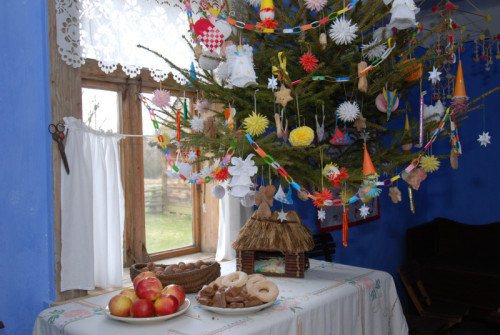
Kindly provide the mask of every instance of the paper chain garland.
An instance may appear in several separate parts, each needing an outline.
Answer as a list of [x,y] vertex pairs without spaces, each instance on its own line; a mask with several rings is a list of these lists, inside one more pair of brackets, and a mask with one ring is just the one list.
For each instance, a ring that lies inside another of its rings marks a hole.
[[325,17],[320,20],[304,25],[300,26],[296,26],[292,28],[274,28],[276,29],[262,27],[262,26],[250,24],[240,21],[234,19],[221,12],[220,9],[208,8],[208,11],[221,19],[234,26],[240,29],[244,29],[255,32],[260,33],[265,33],[269,34],[273,33],[280,34],[295,34],[312,29],[316,29],[322,25],[334,20],[340,15],[352,9],[357,4],[359,0],[351,0],[351,2],[344,8],[336,12],[332,12]]
[[[321,207],[330,206],[344,206],[352,204],[360,199],[358,195],[362,193],[366,194],[372,187],[371,184],[360,190],[346,202],[342,202],[342,199],[321,199],[321,197],[315,196],[308,191],[303,189],[273,157],[266,153],[252,138],[250,134],[244,133],[247,139],[254,150],[265,162],[279,173],[291,187],[298,191],[302,191],[307,193],[307,197],[311,199],[316,203],[321,203]],[[454,112],[450,112],[452,108],[448,107],[445,114],[431,138],[424,148],[419,153],[417,157],[402,171],[393,177],[380,182],[377,182],[373,185],[388,187],[401,177],[402,173],[408,174],[419,165],[420,159],[424,153],[435,141],[443,128],[446,121],[450,119],[452,143],[457,155],[461,155],[461,147],[455,125],[454,120]],[[239,130],[235,133],[239,136],[233,139],[233,142],[228,149],[225,156],[219,163],[217,167],[205,177],[196,179],[191,179],[179,173],[179,177],[185,181],[194,184],[202,184],[209,183],[213,180],[211,176],[215,176],[219,171],[226,167],[234,154],[236,149],[236,145],[244,131]],[[161,134],[157,120],[154,111],[149,105],[146,98],[141,95],[138,96],[148,110],[152,122],[155,129],[155,133],[163,151],[164,155],[174,171],[178,173],[179,169],[175,164],[175,162],[169,152],[166,142]]]
[[221,170],[225,168],[231,159],[235,152],[236,148],[236,144],[240,138],[242,131],[240,130],[236,132],[239,136],[233,140],[233,142],[228,149],[224,157],[209,175],[205,177],[196,179],[192,179],[188,178],[182,174],[180,174],[179,169],[176,165],[169,151],[166,143],[163,136],[160,131],[158,123],[153,109],[149,105],[146,98],[140,94],[139,97],[150,114],[150,118],[153,124],[158,141],[169,164],[175,172],[179,174],[179,177],[183,180],[192,184],[203,184],[210,183],[213,177],[215,177]]

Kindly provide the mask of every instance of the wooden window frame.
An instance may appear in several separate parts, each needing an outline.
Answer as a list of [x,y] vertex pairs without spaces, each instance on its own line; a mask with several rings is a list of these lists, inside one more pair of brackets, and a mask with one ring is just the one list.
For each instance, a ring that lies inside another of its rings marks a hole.
[[[87,60],[83,67],[72,67],[67,65],[58,52],[55,1],[48,0],[49,38],[50,87],[51,95],[51,117],[52,123],[60,122],[66,115],[82,119],[82,82],[84,87],[108,89],[114,90],[118,87],[121,94],[122,113],[125,108],[127,117],[132,118],[142,114],[140,102],[137,98],[137,91],[152,91],[160,85],[154,81],[147,70],[142,70],[140,76],[131,79],[119,68],[111,75],[107,75],[99,69],[95,60]],[[193,221],[198,223],[193,228],[193,246],[148,255],[144,246],[145,238],[144,212],[135,211],[133,206],[144,206],[144,191],[143,176],[143,159],[137,159],[139,166],[128,164],[121,170],[124,190],[131,188],[136,190],[133,197],[126,198],[126,232],[124,232],[124,265],[128,266],[137,261],[158,260],[193,253],[198,251],[215,253],[217,246],[218,232],[219,200],[210,196],[213,185],[193,185],[193,207],[198,208],[193,213]],[[54,265],[56,301],[59,302],[87,295],[87,290],[60,290],[61,258],[61,157],[54,141],[52,149],[54,222]],[[133,157],[143,157],[142,148],[142,139],[127,138],[123,140],[120,151],[122,162],[127,160],[125,152]],[[142,119],[139,123],[129,122],[129,128],[120,126],[120,132],[126,134],[142,134]],[[195,98],[196,92],[186,92],[186,97]],[[201,199],[203,199],[204,209],[201,213]],[[166,84],[174,82],[170,76]],[[134,116],[133,110],[139,111]],[[123,100],[124,95],[128,98]]]

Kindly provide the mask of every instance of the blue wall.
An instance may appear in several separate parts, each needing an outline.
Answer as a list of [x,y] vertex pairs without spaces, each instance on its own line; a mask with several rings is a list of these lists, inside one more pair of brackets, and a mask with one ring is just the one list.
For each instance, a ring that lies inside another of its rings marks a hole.
[[[342,246],[342,230],[332,232],[337,245],[335,262],[383,270],[393,274],[401,299],[405,300],[406,293],[400,282],[396,269],[406,260],[405,239],[406,229],[432,220],[437,217],[445,217],[464,223],[476,225],[500,221],[496,206],[498,205],[498,170],[500,163],[498,156],[500,149],[497,129],[500,124],[498,109],[500,105],[500,91],[485,98],[486,131],[490,131],[491,143],[487,147],[481,146],[477,140],[479,135],[483,132],[483,108],[469,113],[467,118],[458,129],[464,155],[459,157],[459,170],[452,170],[448,159],[443,160],[438,171],[428,174],[427,178],[421,185],[418,191],[413,191],[416,214],[411,213],[407,190],[408,184],[400,179],[398,186],[402,194],[403,201],[394,205],[388,196],[388,189],[384,188],[380,198],[381,219],[349,228],[348,247]],[[500,60],[495,60],[489,72],[484,70],[484,61],[477,63],[473,61],[473,43],[466,43],[466,52],[461,55],[467,94],[472,100],[500,85],[499,73],[500,69]],[[297,200],[298,211],[304,222],[314,233],[318,233],[316,211],[311,204]],[[451,148],[448,140],[442,140],[432,146],[433,155],[449,155]],[[413,110],[414,115],[409,115],[418,120],[419,95],[415,93]],[[423,89],[431,92],[430,84],[425,83]],[[430,104],[430,97],[426,96],[425,104]],[[452,73],[456,73],[457,63]],[[479,101],[476,105],[483,103]]]
[[50,111],[47,1],[27,1],[10,0],[2,2],[0,13],[0,121],[2,128],[0,135],[0,270],[0,320],[5,323],[7,334],[31,334],[37,314],[55,299],[53,231],[53,220],[51,139],[46,128],[50,122]]
[[[55,300],[53,235],[51,143],[47,130],[50,118],[47,6],[46,1],[27,1],[5,0],[0,15],[0,109],[0,119],[3,129],[0,133],[0,189],[0,268],[2,272],[0,276],[0,320],[4,322],[9,334],[30,334],[37,314]],[[459,130],[464,153],[459,159],[459,170],[451,170],[448,161],[443,161],[441,169],[428,177],[419,190],[414,192],[416,215],[411,214],[407,197],[400,204],[393,204],[387,196],[387,189],[381,196],[381,219],[351,228],[349,232],[349,247],[342,247],[342,231],[332,232],[337,244],[336,262],[390,271],[398,284],[397,268],[405,259],[405,232],[407,228],[429,221],[438,216],[446,217],[470,224],[484,224],[498,220],[496,211],[498,178],[494,171],[499,165],[498,154],[499,148],[494,126],[500,124],[496,106],[500,106],[500,94],[496,93],[486,99],[487,130],[492,136],[492,144],[485,148],[478,145],[477,138],[482,131],[483,110],[472,112]],[[487,74],[478,64],[472,61],[472,46],[468,44],[466,53],[462,56],[468,96],[474,97],[500,84],[498,79],[499,61],[495,61],[491,71]],[[298,212],[313,232],[317,232],[316,212],[310,202],[305,203],[295,199]],[[449,154],[449,145],[444,141],[433,148],[435,154]],[[399,186],[404,196],[406,192],[405,182],[401,181]]]

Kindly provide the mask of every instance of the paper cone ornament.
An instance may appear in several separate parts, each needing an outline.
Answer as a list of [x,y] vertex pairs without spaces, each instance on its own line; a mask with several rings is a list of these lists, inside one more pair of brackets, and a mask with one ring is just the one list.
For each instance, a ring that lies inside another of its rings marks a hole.
[[466,94],[465,85],[463,74],[462,65],[461,61],[460,59],[457,71],[454,93],[452,99],[456,101],[462,99],[464,103],[468,98]]
[[264,21],[264,20],[269,19],[274,20],[275,14],[274,6],[272,0],[262,0],[261,5],[259,12],[260,19]]
[[377,174],[373,164],[366,147],[366,143],[364,143],[364,152],[363,171],[363,175]]

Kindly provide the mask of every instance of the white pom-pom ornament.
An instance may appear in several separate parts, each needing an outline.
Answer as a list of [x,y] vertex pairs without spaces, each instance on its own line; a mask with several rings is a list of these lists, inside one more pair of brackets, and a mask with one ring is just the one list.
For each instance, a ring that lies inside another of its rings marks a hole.
[[337,110],[338,115],[339,119],[340,119],[345,122],[352,122],[356,120],[358,118],[360,110],[358,105],[357,102],[350,102],[346,101],[339,106]]
[[306,6],[309,10],[314,11],[320,11],[326,5],[327,1],[328,0],[305,0]]
[[336,19],[332,24],[330,28],[329,34],[333,41],[338,45],[346,45],[351,43],[357,36],[355,33],[358,29],[357,24],[351,25],[351,20],[346,20],[343,16]]
[[368,59],[368,60],[372,61],[377,59],[383,55],[387,48],[385,44],[386,43],[380,44],[379,45],[380,40],[378,39],[373,39],[372,41],[367,44],[362,44],[361,48]]
[[192,130],[198,132],[203,132],[204,128],[204,119],[198,116],[193,116],[189,121],[191,125]]

